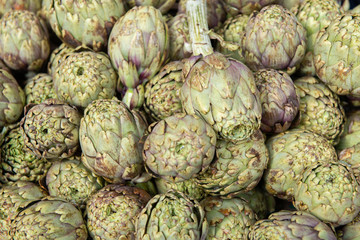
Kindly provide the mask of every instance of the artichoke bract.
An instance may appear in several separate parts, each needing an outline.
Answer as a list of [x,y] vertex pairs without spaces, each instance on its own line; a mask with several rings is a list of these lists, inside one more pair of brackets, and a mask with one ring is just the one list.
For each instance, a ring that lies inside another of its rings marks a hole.
[[28,207],[19,213],[13,221],[10,233],[13,240],[20,240],[49,239],[63,239],[86,240],[88,236],[86,226],[81,213],[76,207],[66,201],[50,197],[47,197]]
[[47,18],[53,30],[60,39],[67,44],[73,47],[76,47],[82,45],[88,46],[96,51],[100,51],[106,48],[111,30],[117,20],[126,12],[125,1],[121,0],[103,0],[99,1],[95,0],[86,1],[80,0],[71,0],[67,1],[55,0],[51,0],[45,8]]
[[58,161],[52,164],[51,168],[47,171],[46,178],[46,185],[50,196],[58,197],[68,201],[72,203],[76,206],[81,208],[85,206],[88,199],[90,195],[96,192],[104,186],[103,179],[99,177],[94,174],[83,165],[80,161],[76,160],[69,160],[65,161]]
[[360,215],[358,215],[353,221],[347,224],[340,229],[338,231],[338,235],[340,238],[338,239],[345,240],[354,240],[359,239],[360,235]]
[[41,199],[47,195],[40,187],[33,183],[24,181],[17,181],[17,182],[5,185],[0,188],[0,238],[4,240],[12,239],[9,234],[9,230],[11,229],[11,223],[15,218],[18,213],[32,203]]
[[143,83],[149,80],[157,73],[168,58],[169,50],[169,38],[168,27],[160,11],[152,6],[135,7],[130,10],[121,18],[115,24],[109,38],[108,53],[114,67],[118,72],[119,78],[118,91],[124,94],[123,100],[129,108],[141,107],[144,100]]
[[254,71],[266,68],[272,68],[278,70],[282,70],[286,72],[290,75],[295,72],[304,58],[306,49],[306,30],[298,21],[293,13],[281,6],[274,4],[263,8],[258,12],[253,12],[250,17],[245,30],[245,35],[243,44],[245,61],[247,65]]
[[290,76],[285,72],[272,69],[263,69],[254,73],[255,81],[260,94],[262,109],[261,130],[266,133],[279,133],[287,130],[296,119],[298,116],[300,102],[299,101],[299,97],[297,93],[293,82]]
[[20,126],[16,126],[6,134],[3,142],[1,146],[0,181],[4,183],[11,182],[20,181],[18,180],[26,181],[30,181],[37,182],[43,178],[50,167],[51,163],[47,159],[34,155],[31,151],[27,151],[24,142],[24,134],[23,130]]
[[340,162],[319,162],[306,168],[302,174],[302,176],[296,184],[294,196],[294,206],[300,211],[305,211],[310,213],[326,223],[330,223],[335,227],[349,223],[360,213],[360,187],[350,167]]
[[161,178],[157,178],[156,180],[155,178],[156,187],[159,193],[161,194],[165,194],[168,190],[173,189],[182,192],[191,198],[195,199],[199,201],[203,199],[206,195],[206,193],[202,187],[198,186],[195,182],[194,178],[189,179],[182,182],[172,183],[174,182],[167,181]]
[[152,6],[160,10],[161,13],[164,14],[168,12],[173,6],[175,4],[176,0],[131,0],[127,1],[131,9],[132,8],[136,6]]
[[25,10],[14,10],[6,13],[0,20],[0,57],[8,67],[14,70],[25,70],[38,71],[47,59],[50,53],[50,48],[48,32],[46,27],[42,20],[35,15],[35,13]]
[[235,142],[224,140],[218,140],[216,146],[216,156],[214,160],[206,171],[200,174],[195,178],[195,182],[207,192],[208,194],[216,196],[231,197],[241,192],[246,192],[252,190],[259,182],[262,177],[264,170],[267,166],[268,160],[268,151],[265,144],[265,138],[259,130],[247,139]]
[[339,4],[334,0],[329,1],[317,0],[306,0],[302,3],[301,3],[295,11],[295,14],[299,22],[303,25],[307,32],[306,53],[299,70],[304,75],[315,75],[315,68],[313,62],[313,55],[314,45],[316,37],[320,30],[326,27],[331,23],[332,19],[340,15],[342,11]]
[[178,113],[164,119],[148,127],[150,132],[145,141],[143,151],[143,156],[146,168],[149,173],[155,177],[159,177],[172,182],[181,182],[187,180],[204,171],[208,168],[214,157],[216,141],[216,134],[212,128],[203,120],[197,116],[187,115],[184,113]]
[[309,130],[322,136],[329,140],[331,143],[336,144],[344,129],[344,124],[346,116],[343,108],[337,95],[330,90],[327,86],[314,77],[309,76],[300,78],[294,81],[297,93],[300,98],[300,120],[296,127]]
[[321,30],[317,36],[314,46],[314,63],[317,76],[333,91],[337,94],[342,95],[350,95],[356,97],[360,97],[360,85],[357,77],[360,75],[360,54],[358,50],[360,43],[360,28],[358,27],[360,23],[360,15],[347,13],[348,14],[343,14],[333,19],[328,27]]
[[53,80],[51,76],[47,74],[43,73],[40,73],[27,80],[26,83],[24,90],[26,97],[26,104],[39,104],[46,100],[47,99],[53,98],[57,98],[57,96],[55,92],[53,84]]
[[133,180],[141,175],[143,171],[143,161],[141,153],[142,145],[141,139],[147,127],[146,122],[142,122],[141,116],[133,112],[122,102],[115,98],[111,99],[101,99],[93,101],[85,110],[84,116],[81,120],[79,133],[80,135],[80,143],[83,154],[82,159],[83,164],[96,174],[104,177],[107,181],[114,182],[121,182],[125,180]]
[[167,24],[169,28],[169,34],[170,48],[169,46],[170,58],[172,60],[182,60],[182,59],[190,57],[192,54],[191,44],[190,41],[188,24],[187,19],[187,15],[183,13],[179,13],[173,17],[169,20],[168,20]]
[[175,61],[169,63],[162,68],[158,74],[149,81],[147,83],[145,86],[145,97],[144,108],[146,112],[150,115],[152,119],[156,120],[160,120],[170,116],[174,114],[183,112],[180,97],[180,90],[183,84],[182,71],[183,65],[181,61]]
[[276,0],[225,0],[224,3],[226,11],[226,12],[232,16],[236,16],[240,13],[249,15],[250,14],[255,10],[259,10],[265,6],[275,3]]
[[203,208],[198,201],[192,199],[180,192],[172,190],[164,194],[158,194],[151,199],[140,213],[136,221],[136,239],[139,240],[175,239],[180,240],[197,240],[199,239],[204,240],[208,232],[208,223],[205,217],[205,213]]
[[119,239],[128,239],[132,240],[135,239],[135,222],[137,216],[151,198],[151,196],[145,191],[136,187],[123,186],[115,184],[111,184],[103,188],[88,199],[86,211],[87,217],[87,225],[90,236],[94,239],[108,240]]
[[24,131],[24,137],[25,145],[38,157],[43,157],[48,159],[61,158],[67,158],[74,155],[79,146],[79,129],[81,116],[76,108],[56,99],[46,99],[43,103],[35,105],[28,105],[24,117],[21,121],[20,124]]
[[251,231],[249,235],[249,240],[281,240],[285,239],[298,240],[306,239],[319,240],[336,240],[337,238],[335,234],[331,228],[326,224],[321,221],[312,215],[308,213],[299,211],[282,211],[271,214],[268,219],[264,219],[257,222],[252,226]]
[[348,113],[344,124],[344,130],[340,137],[339,143],[335,147],[340,151],[346,148],[348,148],[360,143],[360,110],[355,110],[353,111]]
[[355,145],[344,149],[338,153],[339,160],[348,164],[352,170],[358,182],[360,183],[360,143],[359,143]]
[[7,71],[3,69],[0,69],[0,100],[1,104],[0,109],[0,127],[4,126],[11,123],[15,123],[21,116],[23,112],[23,108],[25,104],[25,94],[23,90],[19,85],[15,78]]
[[306,130],[298,129],[293,129],[273,136],[267,140],[266,144],[269,151],[269,163],[264,173],[264,180],[267,191],[274,196],[291,201],[294,196],[294,192],[298,181],[302,176],[302,171],[308,166],[314,163],[336,161],[337,157],[336,150],[328,140],[316,134]]
[[31,11],[35,13],[39,10],[41,9],[42,4],[42,0],[0,0],[0,17],[6,12],[13,10],[27,10]]
[[209,197],[200,202],[205,211],[205,216],[209,224],[209,230],[206,239],[211,240],[219,240],[226,239],[233,240],[244,239],[248,239],[248,235],[250,231],[250,227],[258,220],[256,215],[254,211],[249,204],[242,200],[238,198],[228,199],[223,199],[216,197]]
[[75,106],[85,108],[94,100],[99,99],[109,99],[115,96],[117,77],[116,71],[112,67],[110,59],[106,54],[89,51],[81,51],[83,52],[71,53],[64,56],[52,75],[53,76],[54,88],[58,99]]

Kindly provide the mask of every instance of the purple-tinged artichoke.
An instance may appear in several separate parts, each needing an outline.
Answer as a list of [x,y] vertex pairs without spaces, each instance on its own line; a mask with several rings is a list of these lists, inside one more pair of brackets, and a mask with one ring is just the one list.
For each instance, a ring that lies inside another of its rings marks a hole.
[[47,59],[50,53],[50,47],[47,29],[43,21],[32,12],[25,10],[19,10],[17,11],[8,11],[0,20],[0,57],[8,67],[14,70],[23,70],[38,71]]
[[265,144],[265,140],[260,130],[259,130],[247,139],[235,142],[234,141],[218,140],[216,146],[216,155],[214,161],[211,163],[209,169],[195,177],[195,182],[201,187],[210,195],[230,198],[240,193],[249,191],[256,187],[262,177],[264,170],[267,166],[268,160],[268,151]]
[[169,63],[162,68],[159,73],[148,82],[146,83],[145,88],[145,96],[144,109],[152,119],[156,120],[160,120],[175,114],[183,112],[180,97],[180,90],[183,84],[182,73],[183,63],[179,61],[175,61]]
[[169,39],[170,45],[169,49],[170,57],[171,60],[182,60],[182,59],[190,57],[192,54],[191,44],[190,40],[187,16],[185,13],[180,13],[175,16],[171,18],[167,21],[167,24],[169,28]]
[[146,168],[149,173],[155,177],[159,177],[172,182],[181,182],[192,178],[202,172],[206,171],[214,157],[216,141],[216,132],[203,120],[197,116],[187,115],[184,113],[177,113],[149,126],[149,134],[145,141],[143,151],[143,156]]
[[127,2],[131,9],[132,8],[136,6],[152,6],[160,10],[161,13],[164,14],[168,12],[174,5],[176,1],[177,0],[128,0]]
[[296,92],[294,84],[290,76],[285,72],[272,69],[263,69],[254,73],[255,81],[260,94],[262,109],[261,130],[266,133],[279,133],[287,130],[298,116],[299,108],[299,97]]
[[80,143],[83,154],[82,159],[83,164],[96,174],[103,177],[110,182],[122,182],[125,180],[133,180],[141,175],[143,171],[143,165],[142,152],[143,146],[141,140],[146,129],[147,125],[140,115],[132,111],[122,102],[115,98],[111,99],[101,99],[95,100],[87,106],[84,112],[84,116],[81,120],[79,133],[80,137]]
[[246,64],[254,71],[266,68],[272,68],[278,70],[282,70],[286,72],[290,75],[296,71],[305,56],[306,48],[306,30],[298,21],[293,13],[279,5],[271,5],[263,8],[258,12],[253,12],[250,17],[247,25],[245,29],[245,35],[243,44],[245,60]]
[[340,151],[344,149],[349,148],[360,143],[360,110],[354,110],[350,112],[349,112],[346,118],[344,125],[344,130],[340,138],[339,142],[336,146],[337,150]]
[[268,219],[264,219],[257,222],[252,226],[251,231],[249,235],[249,240],[282,240],[286,239],[290,240],[302,240],[306,239],[317,240],[336,240],[337,238],[335,234],[331,228],[326,224],[321,221],[312,215],[308,213],[299,211],[282,211],[271,214]]
[[240,13],[244,14],[249,15],[254,11],[257,10],[257,11],[266,6],[275,3],[276,0],[224,0],[224,6],[226,10],[226,12],[232,16],[236,16]]
[[337,231],[339,239],[344,240],[356,240],[360,238],[360,215],[358,215],[353,221],[345,225],[339,229]]
[[108,240],[121,239],[135,240],[135,223],[137,216],[151,198],[151,196],[145,191],[136,187],[125,186],[114,184],[112,184],[105,187],[90,197],[87,203],[86,213],[87,215],[87,225],[90,236],[94,239]]
[[108,52],[114,68],[118,71],[119,79],[117,90],[123,94],[123,100],[130,109],[141,107],[144,101],[144,88],[143,83],[154,77],[168,58],[169,50],[169,38],[168,27],[160,11],[152,6],[135,7],[130,10],[121,18],[117,21],[109,37]]
[[12,10],[27,10],[31,11],[35,13],[42,8],[42,0],[0,0],[0,17],[5,13]]
[[298,181],[302,176],[302,172],[305,168],[314,163],[336,161],[337,157],[336,150],[328,140],[321,136],[306,130],[298,129],[293,129],[273,136],[267,140],[266,144],[269,151],[269,163],[264,173],[264,179],[266,190],[271,194],[277,197],[291,201],[294,196],[294,192]]
[[53,84],[53,80],[51,76],[47,74],[43,73],[40,73],[27,80],[26,83],[24,90],[26,97],[26,104],[39,104],[46,100],[46,99],[53,98],[57,98],[57,96],[55,92]]
[[81,116],[76,108],[56,99],[46,99],[43,103],[35,105],[27,105],[25,115],[20,124],[24,131],[24,137],[25,145],[38,157],[43,157],[48,159],[63,158],[67,158],[74,155],[79,146],[79,129]]
[[121,0],[70,0],[65,1],[59,0],[48,0],[46,4],[44,4],[43,9],[52,29],[61,40],[72,47],[76,47],[82,45],[88,46],[96,51],[100,51],[106,49],[108,42],[108,38],[116,21],[126,12],[125,1]]

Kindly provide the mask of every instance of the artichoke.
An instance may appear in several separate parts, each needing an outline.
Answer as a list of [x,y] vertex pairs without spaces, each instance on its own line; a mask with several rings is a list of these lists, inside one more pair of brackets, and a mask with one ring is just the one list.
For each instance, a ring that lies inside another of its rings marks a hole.
[[75,106],[84,108],[90,104],[93,100],[100,99],[109,99],[115,96],[117,77],[116,71],[112,67],[111,62],[107,55],[103,53],[98,53],[90,51],[82,51],[84,52],[70,53],[64,56],[61,60],[61,62],[53,72],[54,89],[59,99],[67,103]]
[[83,45],[87,46],[97,51],[105,50],[108,43],[108,38],[115,23],[126,11],[124,0],[89,0],[85,1],[81,0],[70,0],[66,1],[58,0],[48,0],[47,4],[43,3],[45,10],[44,10],[52,29],[61,40],[72,47]]
[[19,125],[15,127],[5,135],[4,141],[1,146],[1,148],[0,181],[4,183],[11,182],[20,181],[18,180],[26,181],[30,181],[37,182],[43,178],[50,167],[51,163],[44,158],[35,156],[32,152],[28,151],[25,147],[24,140],[24,134],[23,130]]
[[124,103],[115,98],[111,99],[103,99],[95,100],[85,109],[84,116],[81,120],[79,133],[80,135],[80,143],[83,154],[82,161],[86,167],[96,174],[104,177],[107,181],[114,182],[120,182],[124,180],[133,180],[141,175],[143,171],[143,160],[141,156],[142,144],[141,139],[147,126],[142,120],[141,116],[136,113],[129,110]]
[[265,144],[265,138],[259,130],[247,139],[235,142],[224,140],[218,140],[216,146],[216,156],[214,160],[211,164],[208,170],[198,175],[195,180],[209,195],[220,196],[232,197],[241,192],[246,192],[252,190],[259,182],[268,163],[268,151]]
[[81,212],[70,203],[63,200],[48,197],[43,199],[21,211],[16,217],[12,223],[12,227],[10,232],[13,240],[20,240],[63,239],[86,240],[88,236],[87,230]]
[[353,146],[359,143],[360,143],[360,110],[355,110],[351,112],[350,111],[345,121],[344,126],[344,130],[341,136],[338,144],[336,147],[339,151]]
[[198,201],[192,199],[180,192],[172,190],[164,194],[158,194],[151,199],[140,213],[136,221],[136,240],[143,240],[172,239],[181,240],[197,240],[199,239],[204,240],[208,232],[208,223],[206,219],[204,210]]
[[269,151],[269,163],[264,173],[264,180],[267,191],[274,196],[291,201],[294,196],[294,192],[298,181],[302,176],[302,171],[307,167],[314,163],[336,161],[337,157],[336,151],[329,141],[321,136],[306,130],[297,129],[293,129],[273,136],[267,140],[266,144]]
[[0,57],[8,67],[14,70],[23,70],[38,71],[47,59],[50,53],[50,48],[48,32],[46,27],[42,20],[35,15],[35,13],[25,10],[16,10],[5,13],[4,15],[0,20]]
[[32,203],[41,199],[46,196],[46,194],[43,189],[33,183],[24,181],[17,181],[17,182],[5,185],[0,189],[0,238],[3,240],[10,240],[9,230],[11,229],[11,223],[19,212],[25,208]]
[[58,161],[52,164],[46,175],[46,183],[49,194],[51,196],[62,198],[81,208],[84,207],[89,196],[97,191],[104,186],[103,180],[99,177],[90,172],[80,161],[76,160],[69,160],[65,161]]
[[3,69],[0,69],[0,100],[1,104],[0,111],[0,127],[4,126],[11,123],[15,123],[21,116],[23,112],[23,108],[25,103],[25,94],[21,87],[18,84],[15,78],[7,71]]
[[155,179],[156,186],[159,193],[163,194],[167,192],[168,190],[173,189],[177,191],[179,191],[185,194],[191,198],[195,199],[199,201],[203,199],[206,195],[205,191],[195,183],[194,178],[189,179],[182,182],[175,183],[167,181],[161,178],[157,178],[159,179]]
[[290,75],[296,71],[305,55],[306,47],[306,30],[298,21],[293,13],[279,5],[274,4],[263,8],[258,12],[253,12],[250,17],[247,25],[245,29],[245,34],[243,46],[245,61],[247,65],[254,71],[266,68],[272,68],[278,70],[282,70],[286,72]]
[[105,187],[93,195],[91,197],[88,201],[86,210],[87,216],[87,225],[90,236],[94,239],[104,240],[123,239],[127,239],[131,240],[135,239],[135,223],[137,216],[151,198],[151,196],[145,191],[136,187],[123,186],[115,184],[112,184]]
[[13,10],[27,10],[31,11],[35,13],[39,10],[40,10],[42,5],[42,1],[40,0],[0,0],[0,17],[6,12]]
[[[64,43],[62,43],[62,44],[52,51],[50,57],[47,68],[48,68],[48,74],[51,75],[55,70],[62,61],[62,59],[66,54],[77,51],[74,48],[70,47]],[[77,49],[81,48],[81,49],[85,48],[83,46],[82,47],[76,48]]]
[[266,133],[279,133],[287,130],[296,119],[298,117],[299,107],[299,97],[296,92],[294,84],[292,80],[288,74],[282,71],[278,71],[273,69],[263,69],[254,73],[255,81],[258,89],[260,93],[260,97],[262,105],[262,117],[261,130]]
[[57,98],[53,85],[53,80],[51,76],[47,74],[43,73],[40,73],[27,80],[26,83],[24,90],[26,97],[26,104],[39,104],[46,100],[46,99],[53,98]]
[[358,182],[360,183],[360,143],[357,143],[357,144],[348,148],[346,148],[339,152],[338,156],[340,161],[347,163],[352,170]]
[[205,211],[205,216],[209,224],[209,231],[206,238],[208,240],[221,240],[225,239],[230,240],[249,239],[247,237],[250,231],[250,227],[257,221],[257,217],[253,210],[248,203],[242,200],[237,198],[229,199],[223,199],[215,197],[209,197],[204,199],[201,203]]
[[10,72],[10,70],[0,58],[0,69],[6,70],[6,71]]
[[286,239],[297,240],[309,239],[316,240],[335,240],[337,239],[332,229],[327,225],[312,215],[308,213],[299,211],[282,211],[271,214],[268,219],[260,220],[253,225],[250,232],[249,237],[250,240],[282,240]]
[[316,37],[320,30],[326,27],[331,23],[332,19],[338,16],[342,13],[340,6],[337,2],[333,0],[329,1],[317,0],[305,0],[296,10],[295,14],[299,22],[303,25],[307,32],[306,53],[299,70],[304,75],[315,75],[315,69],[313,61],[313,55],[314,45]]
[[183,66],[182,62],[178,61],[174,61],[169,63],[162,68],[159,73],[148,82],[145,86],[145,97],[144,108],[146,112],[150,115],[152,119],[156,120],[160,120],[170,116],[176,113],[183,112],[180,97],[180,90],[183,84],[182,75],[182,70]]
[[310,213],[326,223],[331,223],[334,227],[347,224],[353,220],[360,213],[360,187],[350,167],[340,162],[319,162],[307,167],[302,174],[296,185],[294,195],[294,206],[300,211],[306,211]]
[[203,120],[197,116],[187,115],[184,113],[178,113],[164,119],[148,127],[150,132],[145,141],[143,151],[143,156],[146,168],[149,173],[155,177],[159,177],[171,182],[181,182],[189,179],[206,170],[209,166],[214,157],[216,141],[216,134],[212,128]]
[[358,215],[353,221],[349,223],[344,226],[339,230],[338,231],[339,234],[338,234],[341,240],[355,240],[360,238],[360,215]]
[[340,136],[344,129],[345,113],[343,108],[337,95],[330,90],[327,86],[314,77],[309,76],[297,79],[294,83],[296,87],[296,91],[300,99],[300,113],[301,117],[297,128],[306,129],[318,134],[328,139],[331,143],[336,144]]
[[360,23],[360,15],[347,13],[349,14],[343,14],[333,19],[328,27],[321,30],[317,36],[314,46],[314,63],[317,76],[333,91],[337,94],[342,95],[350,95],[354,97],[360,97],[360,85],[358,80],[360,59],[360,54],[358,50],[360,43],[360,28],[358,27]]
[[28,104],[24,118],[22,119],[20,123],[24,131],[24,137],[25,145],[38,157],[43,157],[48,159],[61,158],[67,158],[74,155],[79,145],[79,128],[81,116],[77,109],[56,99],[46,99],[43,103],[32,106]]
[[132,8],[136,6],[152,6],[160,10],[161,13],[164,14],[168,12],[174,5],[176,1],[177,0],[131,0],[127,1],[131,9]]
[[163,18],[161,12],[152,6],[135,7],[130,10],[120,19],[115,24],[109,38],[108,53],[115,69],[118,71],[119,77],[118,91],[124,94],[123,100],[131,109],[142,106],[144,100],[143,83],[152,78],[157,73],[168,58],[169,50],[169,36],[167,24]]
[[236,16],[240,13],[248,15],[252,13],[253,11],[258,10],[268,5],[275,3],[276,0],[225,0],[224,3],[226,11],[226,12],[232,16]]

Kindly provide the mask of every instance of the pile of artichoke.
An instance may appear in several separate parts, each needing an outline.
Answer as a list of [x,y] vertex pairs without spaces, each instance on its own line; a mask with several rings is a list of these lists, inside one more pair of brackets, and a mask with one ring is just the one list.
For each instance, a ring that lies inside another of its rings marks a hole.
[[70,240],[111,240],[120,239],[143,240],[311,240],[360,240],[360,6],[351,1],[323,0],[89,0],[0,0],[0,239],[9,240],[63,239]]

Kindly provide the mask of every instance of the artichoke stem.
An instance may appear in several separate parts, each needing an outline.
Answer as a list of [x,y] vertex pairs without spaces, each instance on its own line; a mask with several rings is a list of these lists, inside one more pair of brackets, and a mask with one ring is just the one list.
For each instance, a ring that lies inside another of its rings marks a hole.
[[192,45],[193,54],[194,56],[202,54],[204,56],[209,55],[213,53],[213,49],[211,45],[209,34],[209,30],[207,20],[207,11],[206,0],[188,0],[186,4],[186,9],[189,26],[190,37]]

